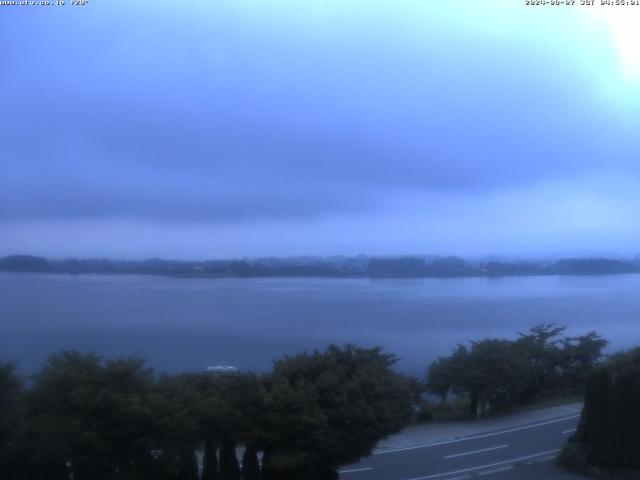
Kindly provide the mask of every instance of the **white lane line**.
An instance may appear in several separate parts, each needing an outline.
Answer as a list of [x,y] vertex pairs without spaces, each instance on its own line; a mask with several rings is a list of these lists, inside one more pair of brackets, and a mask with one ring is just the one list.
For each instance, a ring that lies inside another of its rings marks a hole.
[[572,428],[574,429],[570,429],[563,431],[562,430],[562,434],[566,434],[574,432],[578,429],[576,428]]
[[572,416],[547,421],[535,424],[523,426],[495,432],[445,441],[400,448],[375,451],[371,454],[376,455],[405,451],[431,447],[455,443],[459,442],[468,441],[495,436],[522,430],[534,428],[546,425],[569,420],[580,417],[580,413]]
[[373,467],[365,467],[361,468],[352,469],[344,470],[340,470],[337,472],[341,474],[350,473],[361,472],[373,470]]
[[463,473],[480,470],[516,462],[544,456],[551,454],[557,454],[561,449],[555,449],[526,456],[511,459],[475,467],[471,467],[459,470],[441,473],[418,477],[414,477],[406,480],[425,480]]
[[553,460],[557,457],[554,455],[550,456],[549,456],[537,459],[536,462],[537,463],[541,463]]
[[498,473],[501,472],[510,470],[514,468],[513,466],[504,466],[506,467],[501,467],[493,469],[480,472],[478,472],[478,475],[481,476]]
[[458,457],[468,455],[485,452],[499,449],[506,448],[510,445],[506,444],[503,444],[505,445],[498,445],[500,446],[486,448],[472,451],[460,453],[448,455],[443,457],[445,459],[455,458]]

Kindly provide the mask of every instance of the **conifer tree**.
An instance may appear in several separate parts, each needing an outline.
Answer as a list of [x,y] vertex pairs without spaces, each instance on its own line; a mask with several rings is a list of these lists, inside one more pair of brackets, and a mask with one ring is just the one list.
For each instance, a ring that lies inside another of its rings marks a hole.
[[219,480],[218,469],[218,459],[215,444],[211,436],[207,436],[205,440],[204,450],[203,467],[202,475],[201,480]]
[[236,454],[236,445],[229,433],[225,433],[223,437],[220,453],[220,480],[241,480],[241,473],[240,468]]
[[198,470],[197,459],[194,450],[186,448],[180,454],[179,459],[179,463],[178,480],[198,480]]
[[253,445],[248,445],[245,450],[242,461],[242,476],[243,480],[260,480],[260,468],[257,454],[257,450]]
[[598,368],[590,375],[587,386],[583,411],[576,437],[577,442],[585,451],[588,464],[620,468],[640,468],[640,394],[640,347],[634,350],[613,356],[608,362]]

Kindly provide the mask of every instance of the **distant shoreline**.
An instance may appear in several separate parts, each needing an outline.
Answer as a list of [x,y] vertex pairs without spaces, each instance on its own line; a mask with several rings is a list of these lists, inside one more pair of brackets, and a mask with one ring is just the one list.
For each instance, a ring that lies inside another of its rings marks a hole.
[[246,259],[238,260],[179,261],[158,259],[135,261],[100,259],[76,259],[54,260],[28,255],[14,255],[0,258],[0,271],[11,272],[79,275],[88,274],[115,275],[144,275],[182,278],[352,278],[389,279],[454,278],[482,278],[583,275],[607,275],[640,273],[640,259],[623,260],[607,258],[568,258],[551,261],[470,261],[457,257],[425,257],[409,256],[387,257],[321,257]]

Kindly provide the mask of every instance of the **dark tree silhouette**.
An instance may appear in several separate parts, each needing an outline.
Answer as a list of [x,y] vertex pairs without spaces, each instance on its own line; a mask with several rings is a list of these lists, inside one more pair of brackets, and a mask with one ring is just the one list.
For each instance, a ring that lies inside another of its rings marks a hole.
[[190,449],[186,449],[180,452],[179,459],[179,468],[177,478],[177,480],[198,480],[198,470],[197,459],[194,451]]
[[251,445],[247,445],[242,459],[242,480],[260,480],[260,468],[257,454],[257,450],[255,446]]
[[229,433],[226,433],[223,437],[220,453],[220,480],[240,480],[241,476],[241,472],[236,453],[236,445]]
[[491,339],[471,342],[470,347],[459,345],[451,356],[439,358],[430,365],[427,378],[427,390],[441,397],[443,403],[450,392],[469,397],[469,412],[471,416],[481,415],[491,410],[506,408],[514,404],[531,402],[540,398],[581,393],[588,375],[600,359],[608,342],[593,331],[584,336],[560,338],[566,328],[552,324],[544,324],[533,327],[527,333],[520,333],[517,340]]
[[407,379],[395,373],[391,368],[396,361],[393,355],[383,353],[381,348],[364,349],[349,344],[343,348],[331,346],[325,351],[286,357],[275,362],[273,374],[266,379],[266,393],[265,410],[261,420],[261,443],[268,453],[263,465],[274,477],[313,478],[325,475],[326,471],[357,460],[370,453],[379,440],[398,431],[408,423],[412,415],[412,393]]
[[640,395],[640,347],[628,352],[615,355],[603,365],[596,368],[589,377],[582,416],[575,437],[577,444],[585,453],[587,462],[591,465],[640,469]]
[[202,480],[219,480],[218,469],[218,460],[215,443],[210,435],[206,437],[204,445],[204,452],[203,463]]

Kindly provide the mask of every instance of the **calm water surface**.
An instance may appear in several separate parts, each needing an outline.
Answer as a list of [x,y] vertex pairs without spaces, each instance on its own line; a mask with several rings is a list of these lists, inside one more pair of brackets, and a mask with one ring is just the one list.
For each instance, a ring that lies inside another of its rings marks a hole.
[[74,276],[0,273],[0,360],[16,360],[23,372],[33,372],[48,354],[65,349],[93,350],[107,356],[140,354],[153,366],[168,371],[195,370],[214,364],[229,364],[258,371],[269,368],[274,357],[323,346],[331,342],[354,342],[364,345],[382,345],[400,357],[399,369],[420,375],[431,360],[452,350],[457,343],[489,337],[510,337],[538,323],[553,322],[568,325],[570,335],[596,330],[611,341],[613,350],[640,344],[640,275],[485,278],[402,280],[334,279],[187,279],[137,276]]

